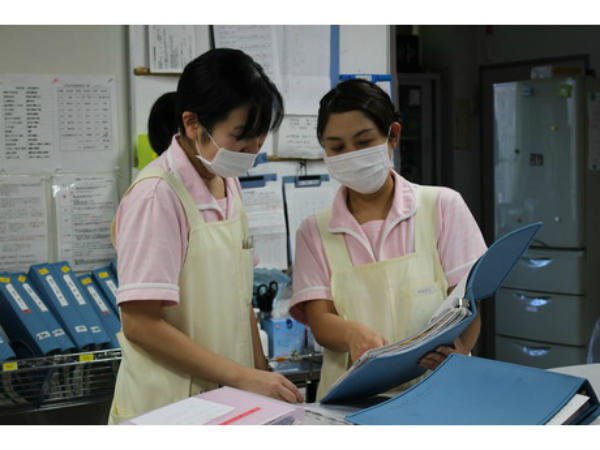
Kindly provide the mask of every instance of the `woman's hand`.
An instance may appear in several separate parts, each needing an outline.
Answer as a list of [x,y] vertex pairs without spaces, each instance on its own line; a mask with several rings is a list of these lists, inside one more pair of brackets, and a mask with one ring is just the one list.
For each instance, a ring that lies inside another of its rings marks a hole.
[[350,322],[348,329],[347,342],[348,344],[351,362],[354,363],[362,354],[368,350],[386,345],[388,342],[382,335],[372,330],[368,327],[358,322]]
[[433,370],[439,366],[451,353],[456,353],[465,355],[469,354],[470,350],[463,342],[459,337],[454,342],[454,347],[442,346],[435,349],[435,351],[428,353],[419,361],[419,365],[424,368],[428,369]]
[[244,390],[249,391],[291,403],[302,403],[304,398],[295,385],[282,375],[277,373],[254,369],[248,369],[242,375],[242,377],[235,387]]

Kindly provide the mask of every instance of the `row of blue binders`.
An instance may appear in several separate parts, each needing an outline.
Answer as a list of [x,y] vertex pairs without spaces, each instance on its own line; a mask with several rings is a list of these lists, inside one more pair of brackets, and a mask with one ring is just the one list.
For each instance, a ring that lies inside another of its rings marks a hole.
[[32,265],[27,273],[0,273],[0,324],[6,334],[4,338],[0,332],[0,361],[43,356],[56,354],[118,348],[119,346],[116,336],[121,327],[116,298],[118,283],[116,273],[116,263],[113,259],[110,265],[96,269],[89,273],[76,275],[67,261]]

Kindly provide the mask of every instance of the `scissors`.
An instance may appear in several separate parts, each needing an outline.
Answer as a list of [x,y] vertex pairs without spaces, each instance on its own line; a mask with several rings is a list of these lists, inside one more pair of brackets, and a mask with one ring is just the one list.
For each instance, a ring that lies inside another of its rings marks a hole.
[[273,307],[273,302],[278,292],[278,283],[275,281],[271,281],[268,286],[265,284],[261,284],[257,286],[255,296],[256,294],[257,305],[261,312],[271,312]]

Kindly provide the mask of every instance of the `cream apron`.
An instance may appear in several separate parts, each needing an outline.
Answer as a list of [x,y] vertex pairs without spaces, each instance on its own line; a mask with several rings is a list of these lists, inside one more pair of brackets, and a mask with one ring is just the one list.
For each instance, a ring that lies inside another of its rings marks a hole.
[[[171,173],[159,168],[146,168],[127,191],[140,181],[149,178],[160,178],[166,181],[178,197],[185,211],[189,228],[188,247],[179,281],[180,303],[176,306],[162,308],[163,318],[195,342],[212,351],[248,367],[253,367],[253,348],[250,325],[250,313],[252,293],[253,265],[251,250],[242,248],[242,243],[248,235],[247,219],[237,189],[234,198],[238,213],[235,219],[206,223],[191,196],[177,177]],[[114,396],[108,424],[115,424],[159,407],[217,387],[216,383],[193,377],[167,365],[127,339],[121,331],[117,334],[122,350],[122,358],[117,377]]]
[[[335,307],[340,317],[346,320],[359,322],[380,333],[391,343],[412,336],[422,329],[446,296],[448,284],[437,250],[437,188],[418,185],[415,230],[415,252],[398,258],[353,267],[342,233],[332,233],[327,230],[331,215],[331,209],[317,214],[317,224],[331,271],[331,291]],[[324,350],[323,362],[317,396],[317,400],[321,399],[340,376],[344,374],[350,364],[349,354]],[[396,390],[402,390],[417,382],[412,379]]]

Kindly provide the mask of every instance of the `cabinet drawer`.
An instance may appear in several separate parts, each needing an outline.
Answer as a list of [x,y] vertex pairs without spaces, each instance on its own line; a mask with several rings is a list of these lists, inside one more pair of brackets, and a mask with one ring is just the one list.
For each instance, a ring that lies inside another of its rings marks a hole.
[[587,346],[596,315],[589,314],[589,309],[585,303],[588,299],[583,296],[577,296],[502,288],[496,294],[495,300],[496,320],[496,333],[521,338],[578,346]]
[[496,359],[517,364],[545,369],[562,366],[584,364],[586,359],[586,346],[574,347],[520,339],[497,335],[496,338]]
[[584,294],[584,251],[547,250],[534,249],[526,252],[519,260],[503,284],[505,287],[525,289],[537,291],[579,295]]

